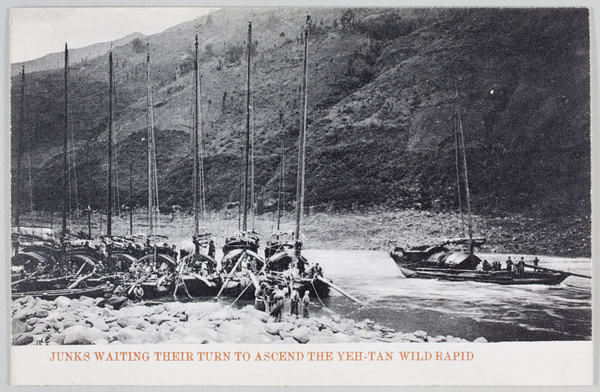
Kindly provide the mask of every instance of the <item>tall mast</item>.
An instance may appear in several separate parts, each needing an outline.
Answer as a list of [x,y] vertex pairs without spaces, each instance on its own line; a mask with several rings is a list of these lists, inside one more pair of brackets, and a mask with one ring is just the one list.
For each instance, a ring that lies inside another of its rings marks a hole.
[[150,54],[148,48],[147,55],[147,174],[148,196],[147,225],[148,223],[148,237],[153,236],[153,209],[152,164],[152,138],[153,134],[152,125],[152,102],[151,95],[150,72]]
[[66,42],[65,44],[65,52],[64,59],[65,63],[64,74],[64,122],[63,145],[63,189],[62,212],[62,235],[64,239],[66,233],[67,225],[68,180],[68,165],[67,161],[68,147],[68,60],[68,47]]
[[132,203],[133,197],[133,189],[132,168],[132,163],[130,160],[129,171],[129,183],[130,187],[129,192],[129,233],[131,237],[133,234],[133,201]]
[[247,62],[247,105],[246,128],[245,146],[244,167],[244,178],[243,185],[244,183],[243,208],[243,221],[242,230],[247,231],[248,197],[249,175],[249,158],[250,136],[251,100],[250,82],[251,74],[251,47],[252,25],[249,21],[248,28]]
[[284,154],[284,144],[282,141],[281,150],[281,157],[280,174],[279,189],[278,194],[277,217],[277,230],[280,230],[280,224],[282,204],[282,199],[284,183],[284,167],[285,163]]
[[200,116],[199,103],[200,99],[199,94],[199,74],[198,51],[199,44],[198,39],[198,34],[195,37],[195,51],[194,72],[195,82],[194,97],[195,101],[194,108],[194,127],[193,131],[194,133],[193,137],[194,143],[193,173],[194,177],[193,179],[194,193],[193,197],[194,209],[194,234],[199,234],[200,217],[199,216],[200,205],[199,200],[199,190],[200,186],[199,175],[199,132]]
[[112,129],[113,111],[112,107],[113,89],[113,63],[112,50],[109,54],[109,108],[108,131],[108,163],[107,208],[107,236],[112,236]]
[[15,202],[16,206],[15,215],[15,226],[20,226],[20,211],[22,179],[21,166],[23,143],[24,128],[25,100],[25,67],[23,64],[22,68],[21,89],[21,96],[20,105],[21,103],[19,122],[17,144],[17,160],[16,183],[16,187]]
[[458,93],[458,89],[456,89],[456,95],[458,111],[458,122],[461,142],[463,163],[463,168],[465,184],[465,191],[467,206],[468,223],[469,245],[469,252],[470,256],[473,256],[473,244],[472,221],[470,201],[470,193],[469,188],[467,167],[466,152],[464,138],[464,133],[462,123],[460,103]]
[[306,128],[307,126],[307,75],[308,53],[308,43],[310,16],[307,15],[304,37],[304,50],[303,73],[302,90],[303,112],[303,117],[299,137],[298,162],[297,192],[296,197],[297,202],[295,235],[296,239],[300,239],[300,227],[304,206],[304,194],[305,158]]
[[455,164],[456,172],[457,190],[458,200],[460,215],[460,225],[462,230],[462,234],[464,237],[464,216],[462,204],[462,195],[460,171],[460,166],[459,153],[460,149],[459,140],[459,134],[458,115],[455,121],[455,128],[454,132],[455,142]]

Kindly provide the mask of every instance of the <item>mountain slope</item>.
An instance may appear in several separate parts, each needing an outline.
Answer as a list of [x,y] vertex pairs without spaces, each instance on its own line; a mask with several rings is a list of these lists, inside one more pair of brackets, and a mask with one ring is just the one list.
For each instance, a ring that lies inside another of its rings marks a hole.
[[[587,9],[364,9],[317,8],[312,15],[309,54],[307,204],[315,209],[362,208],[383,205],[405,208],[457,208],[454,133],[458,110],[464,125],[474,209],[483,212],[515,211],[555,215],[590,216],[589,26]],[[192,198],[190,139],[193,79],[194,34],[198,33],[201,44],[202,99],[206,157],[207,201],[216,210],[239,199],[241,135],[245,126],[246,88],[245,46],[248,20],[253,22],[253,118],[256,189],[260,210],[272,208],[277,192],[281,142],[286,145],[287,208],[292,209],[295,192],[296,148],[300,119],[300,90],[302,58],[301,32],[306,10],[294,8],[225,9],[152,36],[131,38],[114,47],[116,93],[114,122],[121,205],[128,193],[130,163],[133,171],[134,201],[139,207],[145,204],[146,44],[150,48],[154,115],[157,135],[160,199],[165,208],[175,204],[189,208]],[[70,68],[70,107],[80,203],[101,209],[105,202],[108,55],[82,60]],[[60,209],[63,70],[31,72],[27,69],[27,112],[24,135],[33,138],[20,149],[31,156],[34,202],[36,208]],[[13,175],[20,110],[20,78],[12,77]]]

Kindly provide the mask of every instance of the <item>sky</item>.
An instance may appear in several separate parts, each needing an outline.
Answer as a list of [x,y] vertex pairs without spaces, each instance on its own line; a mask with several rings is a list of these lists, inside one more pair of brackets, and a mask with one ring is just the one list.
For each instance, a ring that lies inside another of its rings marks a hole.
[[11,12],[10,47],[11,63],[16,63],[36,59],[50,53],[63,51],[65,42],[72,48],[80,48],[96,43],[115,40],[136,32],[149,35],[161,32],[168,28],[204,15],[216,9],[199,7],[191,8],[138,8],[13,8]]

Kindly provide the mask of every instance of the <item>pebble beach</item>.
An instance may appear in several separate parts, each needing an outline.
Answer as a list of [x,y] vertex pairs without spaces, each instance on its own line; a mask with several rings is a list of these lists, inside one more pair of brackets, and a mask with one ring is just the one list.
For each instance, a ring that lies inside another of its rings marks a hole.
[[[288,309],[281,322],[274,322],[272,317],[250,305],[238,308],[216,302],[173,302],[146,304],[131,303],[118,310],[107,307],[97,306],[99,299],[84,297],[77,299],[59,297],[52,301],[31,297],[25,297],[11,302],[12,345],[111,345],[134,344],[197,344],[220,343],[264,344],[349,343],[408,342],[468,342],[460,337],[446,336],[430,336],[426,331],[401,332],[379,325],[370,320],[357,321],[336,315],[302,318],[289,315]],[[486,342],[485,338],[479,337],[474,342]]]

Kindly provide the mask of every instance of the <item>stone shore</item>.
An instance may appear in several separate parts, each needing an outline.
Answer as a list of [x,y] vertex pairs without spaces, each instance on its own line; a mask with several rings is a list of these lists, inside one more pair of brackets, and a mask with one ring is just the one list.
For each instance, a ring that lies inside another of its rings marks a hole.
[[[424,331],[409,333],[397,332],[368,320],[358,321],[342,318],[336,315],[315,317],[305,319],[285,314],[282,322],[275,322],[266,314],[249,305],[241,309],[234,308],[214,302],[172,302],[150,305],[134,304],[125,306],[119,310],[96,306],[98,299],[83,297],[76,299],[60,297],[53,301],[30,297],[12,301],[12,345],[90,345],[151,344],[256,343],[260,344],[279,343],[287,344],[312,343],[411,342],[467,342],[467,340],[450,336],[430,336]],[[486,342],[485,338],[478,338],[474,342]]]

